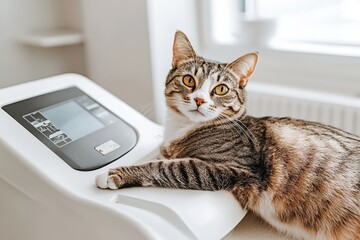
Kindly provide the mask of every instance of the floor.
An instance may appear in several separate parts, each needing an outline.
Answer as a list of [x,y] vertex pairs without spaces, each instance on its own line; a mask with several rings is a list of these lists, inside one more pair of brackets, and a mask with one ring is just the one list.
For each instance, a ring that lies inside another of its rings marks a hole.
[[296,240],[286,236],[278,232],[272,227],[260,218],[254,214],[249,211],[244,218],[231,233],[222,240],[260,240],[258,239],[265,240]]

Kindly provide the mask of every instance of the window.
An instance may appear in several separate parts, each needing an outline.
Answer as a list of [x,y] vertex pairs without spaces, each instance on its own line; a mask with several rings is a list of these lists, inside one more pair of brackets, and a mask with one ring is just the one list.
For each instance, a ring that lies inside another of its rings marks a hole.
[[360,0],[262,0],[212,0],[210,6],[210,13],[213,19],[211,31],[211,35],[216,42],[223,44],[232,44],[247,40],[249,41],[260,40],[264,43],[270,39],[310,43],[327,44],[347,46],[360,46]]

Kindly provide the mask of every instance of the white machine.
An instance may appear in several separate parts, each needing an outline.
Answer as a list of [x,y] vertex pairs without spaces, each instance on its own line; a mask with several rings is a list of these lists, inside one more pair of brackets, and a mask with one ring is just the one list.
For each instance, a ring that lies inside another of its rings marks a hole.
[[107,169],[123,165],[136,164],[154,159],[158,156],[158,148],[162,141],[162,127],[150,121],[111,94],[83,76],[72,74],[65,74],[0,90],[0,240],[23,239],[45,240],[68,239],[165,239],[222,239],[244,217],[245,213],[230,193],[223,191],[216,192],[151,188],[135,188],[116,190],[102,190],[97,188],[94,182],[97,175]]

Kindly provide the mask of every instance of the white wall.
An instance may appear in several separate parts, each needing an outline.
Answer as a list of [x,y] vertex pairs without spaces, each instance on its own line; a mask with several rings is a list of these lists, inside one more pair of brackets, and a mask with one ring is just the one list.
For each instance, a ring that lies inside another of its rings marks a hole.
[[153,99],[151,77],[150,55],[148,31],[147,7],[146,0],[108,0],[104,1],[94,0],[83,0],[82,2],[84,17],[84,28],[86,55],[86,64],[89,76],[93,80],[133,107],[142,112],[152,109],[152,103]]
[[18,41],[19,37],[32,31],[60,27],[80,27],[81,23],[81,11],[78,0],[2,0],[0,2],[0,88],[16,84],[23,82],[66,72],[77,72],[83,74],[85,73],[83,54],[83,47],[80,45],[64,47],[46,48],[42,48],[23,45]]

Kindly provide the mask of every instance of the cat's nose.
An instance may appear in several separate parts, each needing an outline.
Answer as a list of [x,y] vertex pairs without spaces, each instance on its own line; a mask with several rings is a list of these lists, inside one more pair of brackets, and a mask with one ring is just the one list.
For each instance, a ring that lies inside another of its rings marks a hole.
[[205,100],[201,98],[194,98],[195,101],[197,106],[199,106],[204,103],[205,103]]

